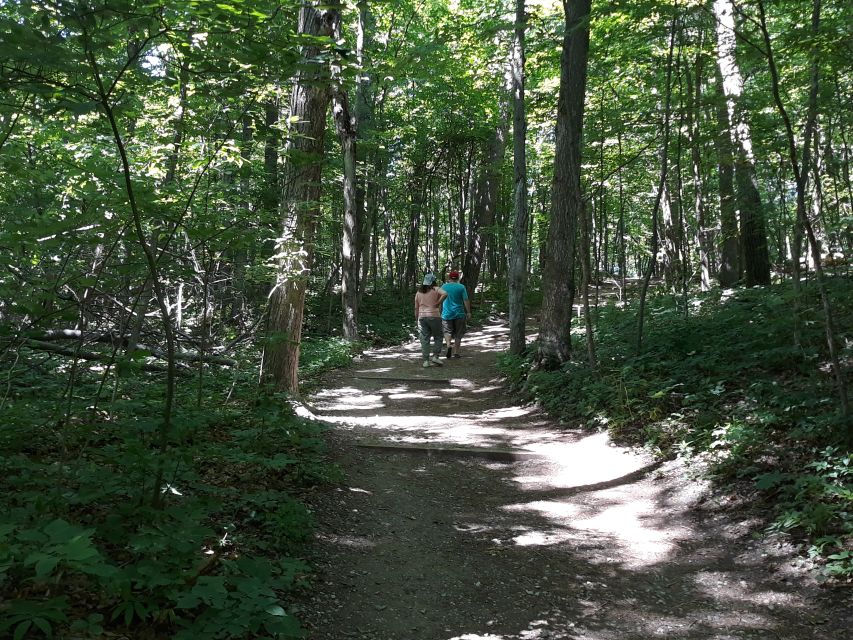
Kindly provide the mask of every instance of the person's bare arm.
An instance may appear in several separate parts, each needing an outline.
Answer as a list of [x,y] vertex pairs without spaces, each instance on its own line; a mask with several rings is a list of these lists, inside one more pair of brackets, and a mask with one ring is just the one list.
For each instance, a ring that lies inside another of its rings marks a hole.
[[471,311],[470,300],[466,299],[465,301],[464,299],[464,305],[466,310],[466,314],[470,319],[471,315]]

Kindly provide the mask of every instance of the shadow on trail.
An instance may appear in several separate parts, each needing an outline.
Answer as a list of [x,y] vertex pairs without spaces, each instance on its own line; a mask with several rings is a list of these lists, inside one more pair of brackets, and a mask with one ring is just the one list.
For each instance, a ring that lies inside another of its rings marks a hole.
[[[422,369],[417,345],[372,353],[354,369],[355,375],[396,377],[391,381],[347,377],[311,400],[322,418],[336,424],[340,461],[350,480],[317,509],[321,550],[315,562],[324,570],[314,598],[305,611],[312,638],[380,640],[530,640],[534,639],[643,640],[654,638],[842,640],[850,627],[849,609],[832,607],[797,580],[783,549],[748,539],[755,523],[699,508],[704,495],[698,485],[679,479],[674,468],[612,445],[604,435],[564,430],[531,407],[518,406],[495,378],[494,353],[505,349],[505,328],[495,325],[464,339],[464,357],[440,367]],[[420,447],[455,447],[464,453],[452,458],[353,447],[365,441]],[[533,454],[517,462],[496,462],[476,454],[489,447]],[[432,386],[411,376],[448,381]]]

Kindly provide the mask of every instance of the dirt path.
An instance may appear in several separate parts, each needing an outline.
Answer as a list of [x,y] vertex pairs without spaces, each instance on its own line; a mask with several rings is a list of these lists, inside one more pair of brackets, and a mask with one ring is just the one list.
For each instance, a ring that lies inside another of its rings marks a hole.
[[507,348],[505,327],[496,324],[466,336],[462,358],[447,361],[444,367],[421,368],[418,344],[372,352],[346,372],[338,372],[310,401],[319,416],[335,424],[331,437],[336,456],[347,474],[347,484],[317,496],[314,506],[319,532],[313,562],[319,571],[316,592],[301,614],[314,640],[521,640],[571,638],[591,640],[705,639],[853,640],[853,611],[849,590],[818,589],[787,545],[750,537],[757,522],[710,500],[703,484],[687,479],[678,464],[657,465],[639,453],[612,446],[605,436],[565,430],[531,408],[517,405],[497,379],[494,354]]

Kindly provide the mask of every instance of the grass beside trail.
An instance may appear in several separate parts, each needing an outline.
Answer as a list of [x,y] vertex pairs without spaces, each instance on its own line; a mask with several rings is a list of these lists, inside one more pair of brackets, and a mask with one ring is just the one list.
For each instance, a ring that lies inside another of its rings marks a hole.
[[[650,298],[642,353],[636,354],[637,302],[621,306],[611,303],[599,309],[596,322],[597,370],[580,361],[568,362],[559,371],[531,371],[531,357],[502,356],[500,366],[516,390],[537,401],[549,412],[568,422],[592,428],[606,428],[617,441],[646,445],[662,456],[682,455],[706,460],[715,478],[732,490],[747,481],[764,499],[773,516],[770,529],[787,531],[808,541],[808,552],[824,564],[825,574],[839,580],[853,580],[853,458],[846,437],[849,428],[839,416],[839,399],[827,359],[827,346],[818,293],[813,284],[804,284],[799,319],[794,323],[795,296],[790,283],[766,289],[751,289],[695,295],[688,299],[660,294]],[[836,276],[828,281],[844,361],[848,363],[853,355],[853,282]],[[582,330],[575,330],[577,357],[585,355]],[[794,338],[799,328],[800,344]]]

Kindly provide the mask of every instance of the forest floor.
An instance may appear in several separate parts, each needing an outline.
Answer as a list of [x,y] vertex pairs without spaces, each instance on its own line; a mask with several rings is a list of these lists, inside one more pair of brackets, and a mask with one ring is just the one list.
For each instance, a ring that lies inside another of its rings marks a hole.
[[601,640],[694,639],[843,640],[853,638],[853,589],[819,587],[808,564],[784,538],[758,536],[764,525],[763,514],[747,502],[715,494],[695,470],[678,461],[658,463],[640,451],[613,446],[605,434],[566,428],[509,395],[498,376],[494,356],[507,348],[506,326],[496,322],[466,335],[461,357],[424,370],[417,343],[367,353],[348,369],[332,373],[308,402],[319,418],[335,425],[329,434],[333,455],[346,474],[346,484],[316,493],[310,500],[317,524],[317,537],[310,560],[316,569],[315,588],[299,612],[313,640],[496,640],[571,639]]

